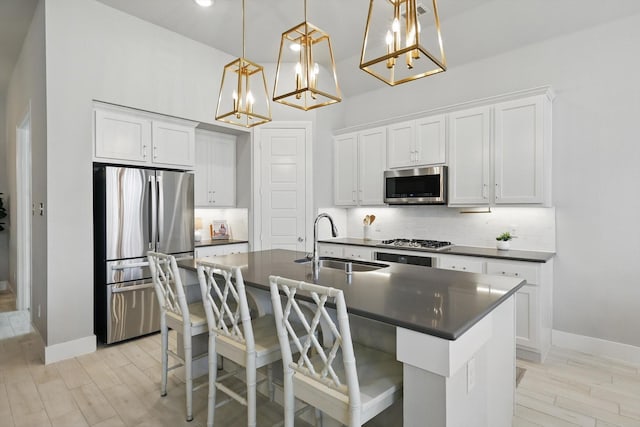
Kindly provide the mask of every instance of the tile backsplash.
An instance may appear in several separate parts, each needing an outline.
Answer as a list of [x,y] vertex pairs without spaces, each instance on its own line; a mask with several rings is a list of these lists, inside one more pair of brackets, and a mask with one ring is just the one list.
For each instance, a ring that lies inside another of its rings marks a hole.
[[500,207],[492,208],[490,213],[461,213],[462,209],[439,206],[404,206],[398,207],[351,208],[346,210],[346,237],[363,238],[363,218],[368,214],[377,215],[372,227],[371,238],[378,240],[396,238],[428,239],[449,241],[458,245],[486,247],[494,248],[496,244],[495,237],[504,232],[515,230],[516,239],[511,241],[511,247],[515,249],[528,250],[555,251],[556,245],[555,208],[511,207]]
[[209,225],[215,220],[226,220],[230,228],[231,239],[240,240],[248,240],[248,210],[240,208],[218,209],[203,209],[195,208],[195,219],[200,218],[202,223],[202,239],[205,240],[209,238]]

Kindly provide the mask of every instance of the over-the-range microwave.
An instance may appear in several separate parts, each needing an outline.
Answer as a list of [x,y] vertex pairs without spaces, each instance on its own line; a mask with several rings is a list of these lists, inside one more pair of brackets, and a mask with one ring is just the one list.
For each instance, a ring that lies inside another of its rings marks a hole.
[[439,166],[435,167],[430,167],[395,170],[384,171],[384,202],[391,205],[412,204],[420,205],[431,204],[438,204],[443,205],[447,203],[447,166]]

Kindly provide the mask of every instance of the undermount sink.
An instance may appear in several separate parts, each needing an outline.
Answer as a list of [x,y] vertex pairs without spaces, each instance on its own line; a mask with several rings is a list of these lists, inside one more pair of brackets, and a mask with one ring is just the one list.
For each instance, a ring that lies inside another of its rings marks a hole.
[[[386,264],[364,261],[347,259],[326,257],[319,257],[319,266],[322,268],[328,268],[345,271],[346,272],[364,272],[377,270],[390,266]],[[306,258],[294,260],[295,263],[302,264],[311,264],[313,260]]]

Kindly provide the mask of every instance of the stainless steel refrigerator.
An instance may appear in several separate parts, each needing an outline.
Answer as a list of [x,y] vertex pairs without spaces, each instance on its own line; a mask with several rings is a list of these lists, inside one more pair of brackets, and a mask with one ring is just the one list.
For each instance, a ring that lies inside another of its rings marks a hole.
[[177,259],[193,257],[194,195],[194,181],[192,173],[175,171],[94,164],[93,172],[94,198],[94,330],[100,341],[108,344],[147,334],[159,330],[159,308],[145,254],[150,250],[174,255]]

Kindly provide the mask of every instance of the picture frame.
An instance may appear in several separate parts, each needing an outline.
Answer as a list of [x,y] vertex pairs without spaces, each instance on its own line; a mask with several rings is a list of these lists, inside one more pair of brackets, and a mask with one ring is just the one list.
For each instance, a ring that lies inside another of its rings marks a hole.
[[213,226],[213,234],[212,239],[219,240],[230,239],[230,228],[226,220],[214,220],[212,224]]

